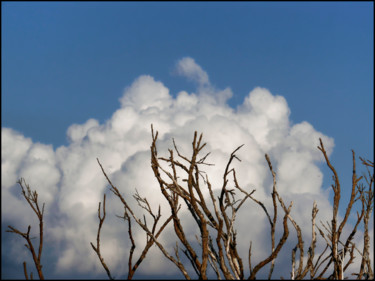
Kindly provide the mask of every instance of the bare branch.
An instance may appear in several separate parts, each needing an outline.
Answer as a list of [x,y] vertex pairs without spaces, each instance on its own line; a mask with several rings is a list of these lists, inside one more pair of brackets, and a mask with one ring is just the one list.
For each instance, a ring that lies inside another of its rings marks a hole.
[[[26,183],[25,179],[21,178],[17,183],[19,184],[22,190],[23,197],[24,197],[38,218],[39,222],[39,243],[38,254],[36,254],[34,247],[31,241],[30,234],[31,227],[29,224],[28,228],[27,233],[23,233],[11,226],[7,227],[11,230],[6,230],[6,232],[14,233],[19,235],[23,237],[27,242],[26,246],[32,254],[33,260],[37,270],[39,278],[44,281],[44,276],[42,270],[41,258],[43,246],[43,228],[44,202],[42,208],[40,210],[38,199],[38,194],[36,191],[32,191],[28,184]],[[26,277],[27,275],[26,264],[24,261],[24,271]],[[32,272],[29,278],[32,279]],[[24,190],[26,186],[26,191]]]
[[100,235],[101,229],[105,219],[106,215],[105,204],[106,196],[104,193],[103,198],[103,215],[101,215],[101,202],[99,202],[98,207],[98,213],[99,223],[97,235],[97,241],[96,248],[92,242],[90,242],[90,243],[93,249],[96,253],[99,259],[109,278],[109,279],[113,280],[114,279],[111,275],[110,271],[103,258],[100,251]]

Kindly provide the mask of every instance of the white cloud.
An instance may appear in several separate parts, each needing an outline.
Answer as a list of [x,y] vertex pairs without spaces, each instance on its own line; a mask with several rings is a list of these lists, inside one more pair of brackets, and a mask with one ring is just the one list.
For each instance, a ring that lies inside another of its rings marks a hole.
[[5,188],[10,188],[18,180],[17,175],[17,170],[21,163],[23,158],[31,146],[33,141],[29,138],[26,138],[19,133],[11,129],[7,128],[2,128],[2,136],[1,140],[2,152],[2,174],[8,176],[2,176],[1,179],[2,191]]
[[128,106],[140,111],[145,110],[149,108],[153,108],[162,109],[169,107],[171,103],[171,96],[169,95],[169,91],[161,82],[155,81],[153,77],[147,75],[143,75],[136,79],[130,87],[125,90],[126,95],[125,93],[120,100],[122,107],[126,107]]
[[94,127],[98,126],[98,121],[94,119],[88,119],[85,124],[82,125],[74,124],[69,127],[67,132],[68,138],[71,142],[77,142],[82,140],[87,134],[90,129]]
[[[96,161],[97,156],[112,180],[134,207],[137,213],[141,214],[131,196],[137,189],[141,195],[147,197],[152,207],[156,209],[160,203],[165,218],[169,208],[161,195],[150,166],[151,123],[159,131],[158,150],[160,156],[168,156],[167,148],[173,148],[172,137],[176,140],[180,152],[190,155],[192,138],[195,130],[203,133],[203,138],[207,145],[203,153],[212,152],[207,161],[216,165],[205,168],[214,189],[217,193],[222,185],[222,175],[231,152],[241,144],[245,144],[238,154],[242,161],[233,163],[240,183],[248,191],[256,189],[255,197],[264,201],[267,206],[271,206],[270,192],[272,183],[264,153],[268,153],[272,159],[278,178],[278,187],[286,203],[294,199],[293,214],[305,233],[310,233],[310,224],[312,201],[317,200],[322,218],[330,212],[330,204],[322,187],[322,173],[317,165],[323,160],[317,148],[319,137],[323,138],[328,153],[333,152],[334,140],[317,131],[307,122],[292,125],[289,119],[290,111],[285,98],[271,94],[267,89],[258,87],[252,90],[237,109],[230,108],[225,101],[232,95],[231,89],[217,90],[210,84],[207,73],[191,58],[182,58],[177,65],[178,72],[198,83],[198,93],[179,92],[174,99],[167,87],[150,76],[140,76],[126,89],[120,100],[121,106],[106,123],[101,124],[93,118],[82,124],[72,124],[67,131],[69,145],[60,147],[53,151],[52,146],[36,143],[9,128],[2,128],[2,212],[3,220],[17,223],[16,227],[26,226],[32,215],[22,200],[15,182],[20,177],[24,177],[35,188],[46,203],[46,236],[55,249],[58,258],[55,270],[59,272],[69,271],[87,274],[91,276],[103,271],[89,243],[96,240],[98,202],[102,200],[103,193],[107,192],[107,220],[104,225],[102,234],[103,254],[114,274],[118,276],[125,273],[127,268],[124,264],[129,248],[126,225],[113,215],[123,215],[123,209],[119,201],[109,193],[108,185]],[[263,233],[270,233],[266,218],[259,206],[248,202],[237,218],[237,224],[243,256],[246,260],[249,240],[254,240],[254,262],[265,256],[264,247],[271,241]],[[160,258],[157,264],[141,267],[139,271],[149,274],[157,274],[172,266],[168,260]],[[174,237],[170,228],[160,239],[165,242],[172,253],[175,240],[171,242],[165,237]],[[137,243],[144,243],[146,235],[142,231],[134,233]],[[196,229],[190,226],[189,235],[195,233]],[[139,253],[142,246],[138,246],[135,253]],[[188,226],[194,224],[186,220]]]
[[176,67],[177,73],[190,79],[196,82],[201,86],[204,86],[209,84],[209,78],[207,73],[197,64],[193,58],[187,57],[183,57],[185,58],[180,59],[177,64]]
[[[195,60],[189,57],[184,57],[177,62],[175,68],[175,72],[180,75],[185,77],[197,83],[198,84],[197,93],[200,102],[206,106],[212,106],[217,107],[217,105],[225,106],[228,99],[232,97],[233,94],[230,88],[226,88],[222,90],[218,90],[210,83],[209,78],[207,72],[202,69],[195,61]],[[210,112],[213,108],[208,108],[204,110]],[[193,93],[192,98],[197,97]]]

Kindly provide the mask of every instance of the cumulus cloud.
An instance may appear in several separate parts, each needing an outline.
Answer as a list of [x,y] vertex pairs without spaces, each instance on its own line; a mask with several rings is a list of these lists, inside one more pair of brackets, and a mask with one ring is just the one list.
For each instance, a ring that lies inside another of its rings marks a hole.
[[193,58],[188,57],[184,57],[177,62],[175,68],[176,73],[189,79],[197,83],[198,87],[197,89],[200,102],[207,104],[207,105],[211,104],[218,105],[216,104],[225,105],[227,100],[232,97],[233,94],[230,88],[226,88],[222,90],[218,90],[211,84],[209,80],[208,75],[201,67],[201,66],[197,64]]
[[176,67],[177,73],[190,79],[194,81],[200,85],[201,86],[209,85],[209,78],[207,73],[197,64],[193,58],[187,57],[183,57],[185,58],[180,59],[177,64]]
[[[98,157],[112,181],[128,199],[137,189],[142,196],[147,196],[153,209],[160,204],[165,215],[169,209],[159,190],[150,165],[151,123],[159,133],[158,149],[160,155],[168,155],[167,149],[172,147],[174,138],[181,152],[190,155],[192,138],[194,131],[202,132],[207,145],[205,152],[212,151],[207,161],[216,165],[205,168],[214,189],[218,191],[222,184],[222,175],[230,153],[241,144],[245,144],[239,154],[242,162],[234,163],[241,186],[248,190],[256,189],[255,196],[271,207],[269,198],[272,182],[264,154],[269,154],[276,168],[279,190],[286,199],[295,201],[292,213],[305,233],[310,233],[310,221],[312,202],[317,200],[322,218],[330,212],[330,205],[322,185],[323,176],[318,166],[323,160],[317,148],[318,140],[322,138],[328,153],[332,152],[334,145],[333,139],[319,132],[307,122],[293,124],[289,118],[290,112],[287,102],[282,96],[274,95],[264,88],[257,87],[249,92],[242,104],[235,109],[228,106],[226,102],[232,95],[231,88],[217,89],[211,85],[207,73],[191,58],[187,57],[180,60],[176,66],[178,73],[196,82],[198,86],[197,93],[179,92],[173,97],[164,84],[147,75],[141,76],[125,89],[120,101],[120,106],[108,121],[102,124],[93,118],[82,124],[72,124],[67,131],[69,144],[53,150],[52,146],[38,143],[9,128],[2,128],[2,211],[3,221],[16,227],[25,227],[32,217],[19,194],[19,188],[15,183],[21,176],[37,190],[46,206],[46,240],[45,251],[53,251],[57,260],[52,270],[54,275],[67,271],[96,276],[103,273],[101,266],[89,243],[96,240],[98,202],[102,200],[103,193],[107,193],[107,209],[108,217],[103,228],[102,237],[103,254],[114,274],[118,276],[126,272],[125,260],[129,249],[129,242],[125,239],[127,228],[114,214],[122,215],[123,209],[120,203],[108,190],[108,185],[96,161]],[[237,224],[243,257],[247,257],[249,238],[255,242],[253,255],[255,260],[259,260],[267,254],[263,249],[269,249],[269,240],[264,233],[269,233],[269,226],[259,207],[248,203],[238,216]],[[165,273],[166,268],[170,269],[171,265],[155,248],[151,254],[161,258],[145,260],[140,273],[155,274]],[[171,250],[175,243],[173,233],[169,230],[160,238]],[[144,233],[140,232],[134,236],[137,243],[143,244],[145,239]],[[189,235],[197,233],[192,226]],[[136,202],[128,200],[136,210]],[[135,251],[140,251],[141,245]]]

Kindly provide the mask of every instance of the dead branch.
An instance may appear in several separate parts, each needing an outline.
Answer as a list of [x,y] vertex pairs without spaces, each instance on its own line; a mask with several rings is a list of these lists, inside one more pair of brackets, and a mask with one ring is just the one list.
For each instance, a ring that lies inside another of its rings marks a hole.
[[105,204],[106,196],[104,193],[103,198],[103,215],[101,215],[100,206],[101,208],[101,202],[99,202],[98,211],[99,224],[98,228],[97,237],[97,243],[96,248],[92,242],[90,242],[90,243],[93,249],[96,253],[100,261],[108,276],[110,280],[113,280],[114,279],[111,275],[110,271],[103,258],[100,251],[100,235],[101,229],[105,219],[106,215]]
[[[30,235],[31,226],[29,225],[26,233],[24,233],[15,228],[11,226],[7,227],[11,230],[6,230],[6,232],[14,233],[19,235],[23,237],[27,241],[26,248],[31,252],[40,280],[44,280],[44,276],[42,270],[41,258],[43,246],[43,222],[44,208],[45,204],[43,203],[42,209],[40,209],[38,199],[38,194],[36,191],[32,191],[30,187],[22,177],[17,183],[19,184],[22,190],[23,197],[25,198],[31,208],[38,218],[39,222],[39,242],[38,255],[35,251]],[[23,264],[26,280],[28,277],[26,267],[26,261]],[[30,275],[30,279],[32,279],[32,272]]]
[[[156,244],[165,255],[168,258],[173,262],[180,268],[183,268],[183,265],[174,259],[168,254],[164,248],[157,240],[159,236],[171,220],[172,216],[169,217],[156,232],[156,227],[161,216],[160,205],[159,207],[157,215],[155,215],[150,206],[146,198],[142,198],[137,191],[133,197],[137,202],[140,207],[145,210],[152,216],[153,220],[153,225],[151,231],[147,226],[146,218],[143,223],[139,218],[137,218],[127,202],[116,187],[111,182],[98,158],[97,161],[103,173],[111,187],[110,190],[119,198],[122,203],[124,207],[124,216],[119,218],[121,218],[128,222],[128,234],[131,241],[132,245],[130,252],[128,263],[128,279],[132,279],[135,272],[141,263],[146,257],[148,251],[154,243]],[[131,222],[130,218],[129,213],[141,228],[145,231],[148,238],[145,246],[141,254],[134,265],[132,265],[133,252],[136,246],[132,234]],[[184,273],[187,271],[183,270],[181,271]],[[176,209],[176,213],[179,211]],[[184,274],[186,278],[188,276]]]
[[[361,254],[362,258],[360,272],[356,274],[358,279],[362,279],[362,276],[373,276],[371,265],[368,255],[369,242],[368,229],[368,219],[371,215],[373,208],[373,191],[372,187],[373,179],[373,172],[368,171],[369,179],[365,176],[369,190],[365,191],[364,185],[359,183],[363,177],[357,177],[356,168],[355,152],[352,149],[352,154],[353,168],[351,194],[345,213],[344,217],[338,227],[337,217],[341,193],[339,180],[336,172],[329,160],[322,141],[320,138],[320,146],[317,147],[322,152],[328,166],[332,170],[334,183],[332,186],[334,192],[333,215],[331,225],[326,226],[322,224],[328,234],[326,236],[320,228],[318,228],[321,235],[326,241],[327,245],[331,250],[331,254],[322,261],[329,261],[323,271],[319,274],[318,278],[322,277],[329,265],[333,264],[334,269],[332,274],[327,278],[340,279],[344,279],[344,273],[355,258],[354,253],[355,245],[352,241],[357,231],[358,226],[363,219],[364,223],[364,248]],[[362,208],[360,213],[357,213],[357,219],[352,230],[345,243],[341,242],[340,238],[344,227],[346,224],[354,204],[357,200],[361,201]],[[360,158],[366,167],[373,167],[373,162]],[[344,266],[344,259],[347,253],[349,253],[349,260]],[[344,247],[339,249],[339,244]],[[317,268],[312,272],[317,273]]]
[[[268,278],[272,278],[278,255],[289,236],[288,219],[296,229],[297,243],[291,252],[291,279],[305,279],[310,272],[310,279],[343,279],[346,271],[354,264],[355,254],[359,254],[361,258],[360,269],[352,275],[359,279],[373,279],[374,275],[369,251],[370,247],[369,224],[373,210],[374,195],[373,186],[374,181],[373,162],[360,158],[367,171],[366,175],[357,178],[355,153],[352,151],[353,166],[350,196],[342,221],[338,219],[339,204],[342,192],[338,175],[328,156],[321,139],[318,148],[322,153],[327,164],[333,175],[333,209],[331,221],[321,222],[321,226],[315,225],[318,209],[316,202],[313,203],[311,224],[312,238],[305,258],[304,241],[301,228],[291,215],[293,200],[287,208],[277,189],[276,176],[269,155],[265,155],[273,181],[271,196],[273,212],[266,209],[266,205],[252,196],[256,190],[248,191],[243,189],[237,179],[236,169],[232,167],[233,159],[241,161],[237,154],[243,145],[238,146],[230,155],[225,167],[219,192],[215,194],[208,176],[203,167],[214,165],[206,162],[210,153],[202,153],[207,144],[203,142],[203,135],[194,132],[190,156],[182,155],[173,139],[173,149],[168,150],[169,155],[165,157],[158,157],[157,144],[158,133],[151,124],[152,141],[150,146],[151,158],[151,168],[158,183],[158,187],[170,207],[170,216],[161,224],[161,211],[160,204],[156,212],[151,207],[146,197],[142,197],[136,189],[133,197],[139,208],[145,213],[141,219],[136,215],[117,187],[112,183],[98,159],[97,160],[102,172],[110,186],[110,191],[123,203],[124,215],[119,217],[127,223],[128,235],[130,243],[127,280],[132,278],[154,243],[167,259],[177,267],[186,279],[193,278],[180,258],[180,249],[191,264],[194,278],[208,279],[207,269],[210,265],[218,279],[245,279],[243,262],[238,252],[236,222],[238,211],[249,198],[262,208],[270,225],[271,252],[265,259],[252,266],[252,241],[250,240],[248,255],[249,274],[248,279],[255,279],[258,272],[270,263]],[[21,187],[23,196],[39,219],[39,248],[36,253],[30,235],[31,225],[28,226],[27,232],[22,232],[10,225],[7,231],[22,236],[27,242],[26,246],[31,253],[40,279],[44,279],[42,271],[41,258],[43,243],[43,225],[44,203],[40,210],[37,192],[30,189],[22,177],[18,182]],[[103,203],[99,202],[98,211],[99,221],[96,246],[90,242],[109,278],[114,279],[102,256],[100,249],[100,235],[106,216],[106,195],[103,194]],[[173,222],[173,229],[177,239],[173,257],[160,242],[159,237],[170,222]],[[146,235],[146,243],[135,263],[133,262],[136,245],[133,235],[133,219]],[[196,236],[197,243],[189,242],[190,228],[188,233],[182,223],[181,204],[185,204],[187,208],[184,218],[190,215],[199,232]],[[348,228],[348,220],[356,202],[360,202],[360,209],[348,237],[344,241],[342,237],[343,230]],[[277,245],[275,236],[278,223],[279,204],[283,210],[282,223],[283,233]],[[362,222],[364,227],[363,238],[363,248],[359,250],[354,241]],[[316,251],[317,238],[323,239],[324,250],[318,255]],[[25,261],[23,267],[26,280],[33,278],[32,272],[28,275]],[[297,267],[296,255],[299,250],[299,262]],[[209,195],[204,197],[205,187]],[[150,217],[153,223],[147,223]],[[315,235],[318,229],[320,236]],[[162,164],[168,165],[167,169]]]

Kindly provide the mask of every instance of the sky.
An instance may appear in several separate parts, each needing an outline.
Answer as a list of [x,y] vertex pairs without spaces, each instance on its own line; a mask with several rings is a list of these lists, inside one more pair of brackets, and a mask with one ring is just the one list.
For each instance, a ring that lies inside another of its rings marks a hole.
[[[207,167],[207,173],[217,191],[222,184],[222,174],[231,152],[241,144],[245,144],[239,155],[242,162],[235,164],[240,182],[248,190],[256,189],[256,195],[267,204],[272,182],[264,155],[269,153],[278,177],[278,188],[285,202],[294,201],[292,213],[308,238],[311,228],[310,219],[313,200],[317,201],[321,218],[329,217],[332,202],[331,175],[317,146],[321,137],[338,174],[343,188],[340,212],[344,213],[350,192],[352,171],[352,149],[356,152],[358,174],[362,173],[359,156],[373,161],[374,133],[374,75],[373,2],[67,2],[10,2],[2,1],[1,83],[2,221],[2,278],[23,278],[22,261],[27,260],[31,271],[31,261],[20,237],[4,232],[8,224],[24,230],[34,218],[22,199],[17,180],[22,177],[39,192],[41,201],[46,202],[46,239],[43,255],[45,275],[51,278],[106,278],[105,273],[88,242],[95,241],[97,226],[97,206],[105,192],[111,202],[102,236],[105,258],[114,276],[123,277],[127,269],[123,260],[129,249],[129,243],[123,239],[126,228],[114,215],[122,212],[121,206],[110,192],[96,161],[97,156],[115,184],[129,197],[136,189],[142,194],[154,194],[150,200],[153,206],[161,205],[165,213],[169,208],[154,190],[159,188],[150,167],[151,124],[159,131],[158,154],[167,156],[173,139],[190,156],[194,130],[202,134],[215,167]],[[266,255],[269,229],[254,203],[247,202],[243,216],[237,220],[239,233],[244,233],[245,261],[250,237],[256,245],[254,255],[259,260]],[[153,248],[152,258],[146,259],[136,274],[151,277],[183,277]],[[275,270],[285,277],[289,274],[282,260]],[[289,263],[290,248],[281,253]],[[140,231],[135,238],[142,244],[144,237]],[[166,245],[173,247],[175,242],[165,238]]]

